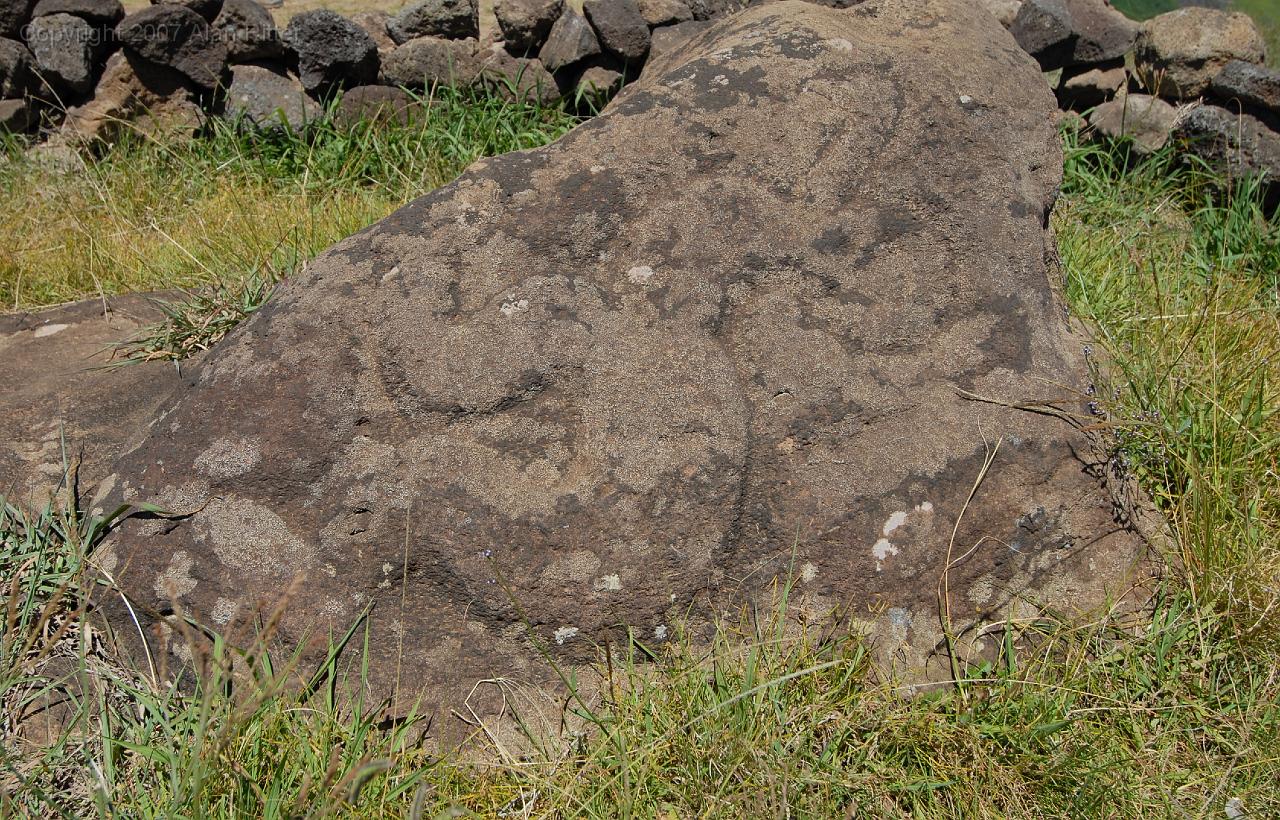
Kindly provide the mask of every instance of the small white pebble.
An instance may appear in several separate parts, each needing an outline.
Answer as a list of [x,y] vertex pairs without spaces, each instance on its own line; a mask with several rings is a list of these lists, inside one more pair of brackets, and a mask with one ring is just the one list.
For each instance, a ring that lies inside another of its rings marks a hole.
[[579,628],[572,626],[563,626],[555,630],[553,636],[557,645],[563,645],[566,641],[570,640],[579,634]]

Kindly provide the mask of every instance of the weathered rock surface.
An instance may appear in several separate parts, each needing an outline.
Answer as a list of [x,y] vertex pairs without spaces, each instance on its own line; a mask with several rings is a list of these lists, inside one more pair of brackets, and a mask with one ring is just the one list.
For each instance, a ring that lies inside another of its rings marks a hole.
[[34,4],[34,0],[0,0],[0,38],[17,38],[22,28],[30,18]]
[[426,36],[455,39],[479,38],[479,12],[476,0],[424,0],[418,3],[410,5],[390,18],[387,25],[389,34],[398,43],[404,43],[412,39]]
[[40,312],[0,315],[0,383],[16,388],[0,391],[0,496],[38,508],[56,492],[64,477],[64,439],[66,464],[79,466],[80,489],[91,488],[108,474],[111,464],[130,439],[138,434],[163,400],[181,380],[173,363],[156,362],[107,371],[100,368],[110,361],[109,346],[133,336],[141,327],[157,320],[161,312],[143,296],[128,296],[105,300],[93,299]]
[[1234,101],[1248,108],[1260,109],[1280,116],[1280,70],[1270,68],[1240,61],[1233,61],[1226,64],[1211,82],[1210,91],[1216,98],[1225,101]]
[[1176,108],[1163,100],[1153,96],[1138,94],[1128,94],[1100,105],[1089,115],[1089,123],[1099,133],[1110,138],[1131,137],[1137,154],[1149,154],[1163,147],[1167,144],[1178,116]]
[[604,50],[624,61],[642,61],[648,53],[650,42],[649,28],[635,0],[584,0],[583,12],[595,31]]
[[705,31],[713,24],[709,21],[692,20],[681,23],[656,29],[652,31],[650,53],[644,71],[649,72],[649,65],[657,60],[662,55],[669,53],[682,46],[693,37]]
[[554,72],[601,53],[600,44],[594,30],[584,16],[568,6],[553,26],[546,41],[539,52],[539,58],[546,68]]
[[603,66],[592,66],[584,71],[577,81],[576,94],[581,99],[591,100],[599,104],[606,102],[622,87],[624,77],[621,73]]
[[227,49],[200,14],[184,6],[173,4],[151,6],[127,16],[116,27],[116,36],[126,49],[149,62],[174,69],[202,88],[212,89],[219,83],[226,65]]
[[684,0],[638,0],[638,7],[642,17],[650,28],[672,25],[694,19],[692,11]]
[[392,121],[402,124],[407,124],[419,104],[403,89],[381,85],[370,85],[352,88],[346,91],[340,99],[335,115],[338,121],[347,124],[351,124],[361,121],[381,122]]
[[0,132],[15,133],[23,133],[33,126],[35,122],[35,117],[29,101],[25,99],[0,99]]
[[397,45],[388,32],[387,27],[390,18],[387,13],[380,11],[366,11],[351,15],[350,19],[364,30],[376,44],[380,55],[393,50]]
[[499,0],[493,5],[496,21],[506,46],[514,54],[535,53],[545,41],[552,27],[561,15],[564,8],[564,0]]
[[1248,175],[1266,175],[1272,184],[1280,179],[1280,135],[1251,114],[1242,114],[1214,105],[1199,105],[1180,117],[1173,134],[1185,150],[1202,158],[1220,170],[1236,177]]
[[1006,28],[1011,28],[1022,4],[1022,0],[980,0],[982,6],[988,10]]
[[466,86],[475,82],[480,70],[477,55],[477,43],[473,40],[452,40],[435,37],[420,37],[400,45],[386,56],[381,65],[380,79],[383,83],[417,89],[439,84]]
[[555,80],[538,59],[514,57],[498,44],[477,52],[478,73],[475,81],[483,84],[506,99],[533,102],[549,105],[560,99],[560,92]]
[[232,63],[245,63],[260,60],[269,60],[282,56],[284,49],[270,11],[254,0],[225,0],[220,11],[213,23],[213,30],[226,46],[228,61]]
[[321,107],[308,96],[297,79],[259,65],[238,65],[231,68],[232,80],[227,90],[224,117],[265,130],[286,129],[297,132],[321,114]]
[[1117,64],[1092,68],[1065,78],[1058,90],[1059,101],[1066,107],[1081,110],[1101,104],[1127,89],[1129,76],[1122,61]]
[[[1010,406],[1055,401],[1077,413],[1086,377],[1055,291],[1054,247],[1044,225],[1061,177],[1053,98],[1035,64],[987,12],[966,0],[873,0],[845,12],[792,1],[757,7],[722,22],[620,94],[604,113],[550,146],[475,163],[462,177],[325,252],[214,350],[108,477],[109,500],[154,501],[185,518],[127,521],[100,551],[148,621],[180,601],[183,612],[236,636],[300,574],[275,636],[288,645],[342,630],[369,607],[372,685],[424,691],[438,733],[449,733],[450,712],[480,679],[550,680],[530,634],[568,665],[595,658],[595,642],[624,640],[625,629],[652,643],[686,612],[697,618],[753,595],[795,566],[794,606],[819,614],[837,607],[864,621],[901,670],[921,671],[939,643],[937,585],[946,571],[955,623],[1029,614],[1032,601],[1073,609],[1099,601],[1106,582],[1119,580],[1142,546],[1116,519],[1086,435],[1059,418]],[[476,715],[494,714],[501,703],[471,698]]]
[[1203,94],[1215,75],[1228,63],[1235,60],[1251,63],[1265,62],[1265,43],[1251,18],[1242,13],[1195,7],[1188,7],[1154,17],[1144,23],[1136,44],[1135,56],[1138,69],[1145,75],[1148,87],[1155,89],[1160,96],[1173,99],[1188,99]]
[[199,15],[209,22],[213,21],[219,12],[223,0],[151,0],[154,5],[175,5],[185,7]]
[[115,24],[124,17],[124,10],[119,0],[39,0],[32,13],[33,18],[61,13],[71,14],[92,22],[103,24]]
[[64,13],[56,13],[36,18],[28,28],[28,39],[37,70],[42,78],[60,92],[67,92],[79,96],[93,89],[95,68],[104,45],[99,28],[79,17]]
[[22,43],[15,40],[0,38],[0,98],[20,98],[35,86],[34,67],[34,60],[30,52]]
[[365,31],[350,20],[329,10],[321,9],[302,13],[291,19],[283,35],[283,42],[298,55],[298,68],[302,85],[311,93],[326,93],[332,89],[362,85],[375,81],[379,70],[379,56],[377,46]]
[[1010,29],[1020,46],[1037,59],[1043,69],[1050,70],[1070,66],[1103,62],[1123,57],[1132,47],[1138,32],[1138,26],[1101,0],[1024,0],[1017,12]]
[[63,137],[78,141],[111,140],[123,129],[132,127],[142,131],[176,129],[192,131],[202,123],[203,116],[184,77],[172,69],[153,64],[119,50],[108,58],[91,100],[83,105],[69,109],[61,130]]

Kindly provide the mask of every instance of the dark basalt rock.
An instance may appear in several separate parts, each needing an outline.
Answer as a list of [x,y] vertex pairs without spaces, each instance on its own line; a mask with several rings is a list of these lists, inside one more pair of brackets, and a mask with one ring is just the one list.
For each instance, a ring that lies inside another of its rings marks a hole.
[[[900,674],[925,675],[940,640],[938,582],[945,571],[956,632],[985,619],[1033,617],[1037,604],[1070,610],[1102,602],[1109,583],[1119,586],[1143,544],[1116,516],[1129,508],[1104,488],[1105,456],[1094,461],[1089,436],[1052,413],[1016,409],[1029,400],[1077,413],[1087,376],[1060,304],[1052,238],[1045,226],[1062,170],[1053,97],[1036,66],[988,12],[967,0],[875,0],[847,11],[788,1],[757,7],[719,23],[621,92],[603,113],[550,146],[476,162],[462,177],[321,254],[209,354],[114,467],[101,503],[152,502],[182,517],[128,519],[94,555],[130,596],[154,655],[177,652],[178,633],[149,627],[176,610],[240,641],[289,589],[273,639],[313,659],[316,638],[339,633],[367,611],[370,686],[424,704],[437,737],[459,734],[451,713],[482,679],[556,685],[533,640],[568,667],[594,660],[599,643],[660,642],[677,618],[701,623],[795,572],[791,609],[820,618],[837,608],[861,619]],[[100,603],[126,641],[139,634],[114,594]],[[478,696],[467,703],[481,718],[503,707]]]
[[404,43],[412,39],[426,36],[460,40],[479,37],[479,17],[478,6],[475,0],[424,0],[407,7],[390,18],[387,24],[387,30],[396,43]]
[[649,51],[650,32],[635,0],[584,0],[583,12],[595,31],[605,52],[611,54],[624,61],[637,63],[643,60]]
[[302,13],[291,19],[283,35],[284,42],[298,57],[298,69],[301,82],[309,93],[323,94],[337,88],[352,87],[373,82],[379,74],[379,56],[376,43],[365,31],[349,19],[328,10],[316,10]]
[[601,53],[600,44],[593,29],[585,17],[571,8],[566,8],[560,18],[556,21],[539,53],[539,59],[552,72],[558,71]]
[[179,4],[154,5],[125,17],[116,28],[116,37],[128,51],[152,63],[174,69],[202,88],[211,89],[219,83],[225,69],[227,58],[227,47],[214,33],[205,19],[190,9]]

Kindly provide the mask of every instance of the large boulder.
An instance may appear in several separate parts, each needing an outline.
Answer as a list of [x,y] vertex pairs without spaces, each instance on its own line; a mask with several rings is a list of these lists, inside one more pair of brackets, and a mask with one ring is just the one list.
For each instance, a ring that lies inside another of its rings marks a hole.
[[269,60],[282,56],[284,50],[272,16],[266,8],[254,0],[225,0],[219,13],[213,23],[213,28],[218,37],[226,44],[228,61],[232,63],[244,63],[261,60]]
[[116,26],[116,37],[129,52],[154,64],[175,70],[202,88],[211,89],[218,85],[225,69],[228,49],[202,16],[187,7],[174,4],[152,5],[128,15]]
[[0,496],[37,508],[55,497],[64,497],[67,464],[76,464],[82,486],[91,486],[106,476],[119,451],[132,441],[182,377],[171,362],[148,362],[110,371],[115,344],[130,338],[163,316],[155,302],[144,296],[95,298],[38,312],[0,314],[0,382],[22,388],[0,391]]
[[568,6],[553,26],[538,55],[541,62],[551,71],[558,71],[601,53],[600,43],[590,24],[584,16]]
[[376,43],[363,29],[347,18],[325,9],[302,12],[291,19],[283,35],[283,42],[297,54],[300,79],[307,91],[316,94],[327,93],[336,88],[353,87],[374,81],[378,75],[379,57]]
[[649,28],[635,0],[584,0],[583,12],[593,27],[605,52],[613,55],[622,61],[638,63],[644,60],[649,51],[650,41]]
[[1234,177],[1251,176],[1265,176],[1273,191],[1280,180],[1280,133],[1271,130],[1264,122],[1247,113],[1242,114],[1214,105],[1198,105],[1180,117],[1172,135],[1182,149],[1198,156],[1220,171]]
[[[818,617],[836,609],[863,622],[902,673],[924,674],[939,643],[939,579],[955,634],[983,618],[1029,618],[1039,605],[1073,609],[1098,603],[1143,549],[1100,484],[1109,471],[1080,427],[1087,376],[1057,295],[1060,279],[1046,222],[1062,173],[1053,97],[1037,66],[988,12],[967,0],[873,0],[843,12],[797,1],[758,6],[721,22],[622,92],[604,113],[547,147],[477,162],[458,179],[328,250],[213,350],[112,472],[105,501],[153,502],[173,515],[127,520],[94,555],[128,593],[155,655],[184,651],[177,631],[149,627],[175,611],[241,641],[265,608],[280,615],[271,637],[312,657],[367,612],[370,686],[424,702],[440,735],[479,680],[549,681],[538,646],[567,666],[595,659],[598,643],[661,642],[677,618],[699,622],[794,572],[793,607]],[[127,640],[139,634],[115,596],[101,602]],[[503,708],[482,685],[466,705],[480,718]]]
[[1144,23],[1136,44],[1136,63],[1148,86],[1161,96],[1176,100],[1193,98],[1205,92],[1213,78],[1226,64],[1234,60],[1258,64],[1265,62],[1265,43],[1252,19],[1243,13],[1196,7],[1188,7],[1157,16]]
[[1108,62],[1122,57],[1132,48],[1138,32],[1138,26],[1102,0],[1024,0],[1018,10],[1010,29],[1019,45],[1035,57],[1043,69],[1050,70],[1071,66]]
[[28,41],[34,58],[36,68],[42,79],[58,92],[79,96],[87,93],[94,87],[95,69],[105,45],[100,28],[77,16],[64,13],[56,13],[36,18],[27,28]]
[[536,53],[546,39],[552,27],[560,17],[564,7],[564,0],[497,0],[494,5],[496,21],[505,44],[514,54]]
[[454,39],[475,39],[479,37],[479,8],[476,0],[422,0],[407,6],[388,20],[387,29],[393,40],[401,44],[416,38],[426,36]]
[[264,130],[279,130],[300,131],[322,113],[320,106],[308,96],[298,79],[261,65],[238,65],[231,68],[232,79],[226,93],[224,116],[232,121]]

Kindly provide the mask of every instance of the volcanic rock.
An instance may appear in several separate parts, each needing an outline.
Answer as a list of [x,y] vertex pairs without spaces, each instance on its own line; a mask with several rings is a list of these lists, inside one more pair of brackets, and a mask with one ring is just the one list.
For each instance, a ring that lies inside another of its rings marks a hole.
[[[845,11],[790,1],[754,7],[725,20],[623,91],[603,113],[549,146],[477,162],[459,178],[318,256],[210,353],[115,466],[104,501],[154,502],[173,515],[128,519],[95,554],[127,592],[155,655],[180,653],[178,633],[149,627],[175,611],[239,640],[288,592],[271,640],[300,650],[305,667],[324,652],[324,636],[367,627],[371,687],[422,701],[440,735],[479,680],[555,685],[539,646],[568,667],[594,661],[599,644],[660,643],[679,618],[698,624],[793,575],[792,610],[818,617],[838,610],[862,621],[900,673],[926,675],[941,643],[939,589],[954,635],[979,622],[1034,617],[1042,605],[1071,611],[1101,603],[1144,547],[1121,515],[1130,507],[1105,481],[1108,461],[1079,423],[1088,376],[1062,310],[1053,239],[1046,226],[1063,167],[1052,96],[1037,66],[988,12],[967,0],[873,0]],[[139,633],[114,595],[101,602],[126,641]],[[466,714],[495,715],[503,701],[477,692]]]

